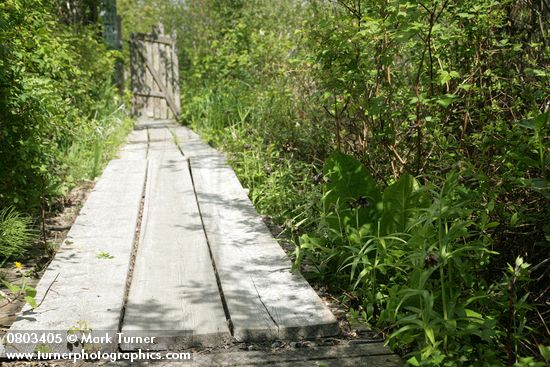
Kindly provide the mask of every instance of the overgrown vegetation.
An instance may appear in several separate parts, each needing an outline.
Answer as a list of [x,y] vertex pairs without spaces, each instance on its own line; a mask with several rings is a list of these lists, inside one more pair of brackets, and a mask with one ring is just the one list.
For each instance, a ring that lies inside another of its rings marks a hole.
[[330,285],[363,321],[379,328],[411,366],[543,366],[549,359],[548,249],[550,240],[549,125],[550,82],[548,73],[550,8],[545,0],[427,0],[423,2],[355,0],[200,0],[181,2],[120,0],[128,31],[141,31],[160,20],[178,35],[182,84],[183,123],[189,124],[215,145],[225,150],[258,209],[283,224],[296,246],[296,263],[307,262],[316,270],[309,277]]
[[92,179],[100,173],[103,166],[111,157],[131,125],[122,102],[112,86],[111,78],[118,53],[107,49],[102,40],[97,15],[97,2],[44,0],[7,0],[0,3],[0,204],[0,227],[11,228],[8,237],[4,231],[0,240],[0,263],[23,256],[30,241],[29,232],[36,222],[30,219],[46,212],[55,199],[66,194],[80,179]]

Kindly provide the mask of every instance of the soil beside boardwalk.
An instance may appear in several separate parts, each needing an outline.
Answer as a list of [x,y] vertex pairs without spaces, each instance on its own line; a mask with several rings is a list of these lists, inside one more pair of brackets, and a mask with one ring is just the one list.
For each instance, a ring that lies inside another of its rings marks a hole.
[[[95,181],[89,180],[85,180],[81,182],[64,197],[60,198],[51,206],[50,211],[45,214],[45,234],[46,244],[44,244],[44,238],[40,226],[37,230],[38,235],[31,251],[27,258],[17,260],[21,263],[21,268],[16,268],[13,264],[9,264],[0,270],[0,279],[4,280],[8,282],[20,283],[24,274],[27,279],[27,284],[34,288],[38,282],[51,261],[55,255],[56,251],[65,239],[82,206],[95,186]],[[0,338],[4,335],[10,327],[25,304],[23,300],[18,300],[11,303],[2,300],[0,311]],[[5,291],[6,289],[4,285],[0,283],[0,291]]]

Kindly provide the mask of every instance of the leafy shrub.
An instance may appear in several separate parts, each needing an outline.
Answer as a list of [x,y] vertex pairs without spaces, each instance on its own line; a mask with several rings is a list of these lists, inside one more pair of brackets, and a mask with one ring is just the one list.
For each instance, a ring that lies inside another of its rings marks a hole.
[[519,353],[518,344],[530,329],[526,325],[526,312],[531,308],[526,301],[528,294],[519,295],[521,284],[528,280],[527,265],[520,257],[498,284],[490,284],[482,277],[495,253],[491,250],[492,240],[489,232],[499,224],[490,221],[490,213],[477,205],[477,193],[467,188],[458,172],[449,173],[439,187],[429,183],[421,186],[411,175],[404,175],[382,191],[363,165],[351,157],[336,152],[325,162],[324,173],[323,195],[319,204],[318,227],[314,234],[303,234],[296,250],[298,263],[305,257],[314,264],[318,273],[327,281],[341,285],[345,284],[363,300],[364,317],[367,321],[392,330],[388,340],[396,346],[409,345],[415,351],[408,356],[411,365],[467,364],[482,361],[488,365],[501,363],[508,355],[497,346],[509,343],[515,354]]
[[[55,1],[8,0],[0,3],[0,41],[2,45],[0,56],[0,154],[0,203],[34,214],[43,201],[64,194],[75,181],[82,178],[97,175],[97,167],[83,172],[78,168],[89,155],[84,155],[78,160],[67,158],[76,146],[86,146],[87,151],[93,150],[93,142],[104,141],[96,138],[98,130],[119,129],[109,116],[116,109],[106,110],[105,104],[116,100],[115,90],[109,86],[117,53],[107,50],[98,34],[96,25],[62,24],[57,18],[59,2]],[[85,149],[77,148],[81,153]]]

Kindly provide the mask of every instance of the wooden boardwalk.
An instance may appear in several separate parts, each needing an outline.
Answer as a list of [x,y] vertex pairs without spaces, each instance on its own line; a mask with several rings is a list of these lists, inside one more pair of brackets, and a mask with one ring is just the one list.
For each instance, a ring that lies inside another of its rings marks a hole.
[[[193,346],[221,346],[234,341],[243,341],[315,339],[337,335],[339,331],[336,319],[301,275],[290,271],[291,264],[258,215],[224,156],[204,143],[190,130],[166,120],[141,120],[116,159],[110,162],[81,211],[62,246],[37,286],[37,299],[45,301],[35,310],[26,307],[9,331],[53,330],[65,333],[70,329],[114,337],[118,331],[126,335],[156,337],[153,343],[136,340],[109,343],[95,342],[93,346],[102,350],[166,350],[187,348]],[[348,358],[372,358],[372,365],[394,365],[395,358],[381,343],[370,345],[367,355],[357,352]],[[253,364],[260,356],[244,352],[231,358],[243,359],[238,363]],[[203,358],[205,364],[214,365],[225,358],[222,353]],[[81,346],[48,343],[49,350],[62,351]],[[44,343],[30,343],[23,348],[32,352]],[[289,366],[293,359],[287,356]]]

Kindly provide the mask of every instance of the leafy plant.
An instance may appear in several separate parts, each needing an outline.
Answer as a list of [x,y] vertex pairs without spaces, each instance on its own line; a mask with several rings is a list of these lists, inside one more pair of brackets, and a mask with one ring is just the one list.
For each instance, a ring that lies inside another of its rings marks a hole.
[[99,252],[96,256],[97,259],[112,259],[115,257],[108,252],[104,251],[101,252]]
[[35,236],[35,232],[32,228],[32,218],[18,212],[12,207],[8,207],[0,209],[0,261],[2,265],[8,260],[22,256],[31,245],[32,247],[32,241]]
[[[2,280],[2,283],[9,293],[6,293],[0,290],[0,299],[7,301],[0,306],[1,308],[20,300],[23,300],[29,304],[33,309],[38,307],[39,305],[36,300],[36,289],[28,285],[28,280],[27,276],[23,274],[21,278],[22,280],[20,284],[9,282]],[[21,264],[17,262],[15,263],[16,268],[20,268]]]
[[0,176],[0,201],[3,206],[13,206],[17,209],[35,215],[39,210],[43,213],[54,198],[64,195],[79,179],[97,176],[103,163],[113,155],[112,151],[120,142],[120,137],[112,139],[119,131],[128,132],[128,122],[123,122],[125,112],[111,82],[115,61],[120,54],[107,50],[94,24],[74,26],[60,22],[58,16],[60,11],[58,1],[7,0],[0,4],[0,41],[3,47],[0,56],[0,135],[2,142],[0,149],[0,170],[5,173]]

